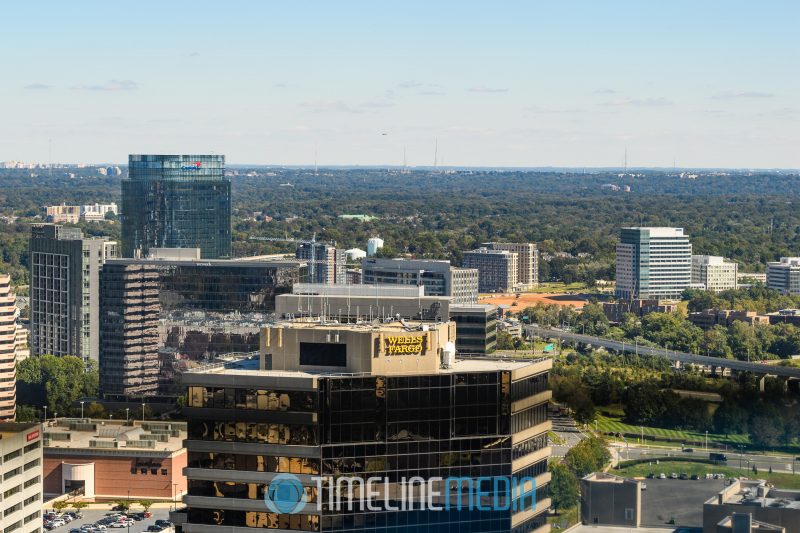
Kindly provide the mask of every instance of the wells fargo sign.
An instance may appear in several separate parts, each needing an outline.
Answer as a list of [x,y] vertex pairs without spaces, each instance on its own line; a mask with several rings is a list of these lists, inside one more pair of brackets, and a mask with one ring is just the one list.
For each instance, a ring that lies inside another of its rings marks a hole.
[[421,354],[425,349],[425,336],[388,336],[386,339],[386,351],[387,355],[412,355]]

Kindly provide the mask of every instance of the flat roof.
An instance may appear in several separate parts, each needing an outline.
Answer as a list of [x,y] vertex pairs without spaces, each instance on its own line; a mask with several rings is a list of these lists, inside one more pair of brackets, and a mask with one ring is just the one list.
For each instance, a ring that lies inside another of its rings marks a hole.
[[106,261],[106,264],[126,264],[184,266],[197,266],[201,267],[206,266],[229,266],[239,268],[252,268],[262,266],[300,266],[308,264],[306,260],[292,259],[264,259],[252,260],[222,259],[158,259],[114,258]]
[[[143,428],[141,421],[135,421],[130,425],[125,425],[124,421],[93,419],[59,419],[55,422],[50,419],[44,429],[44,438],[49,440],[45,446],[46,450],[63,450],[68,453],[74,451],[104,453],[110,452],[136,454],[151,452],[174,452],[182,449],[184,440],[187,436],[186,422],[145,421],[144,424],[147,429]],[[159,434],[167,434],[167,440],[163,442],[156,440],[154,447],[128,446],[129,441],[138,442],[149,439],[144,437]],[[162,431],[158,432],[153,430],[168,427],[179,430],[177,436]],[[91,441],[116,444],[104,444],[92,446]],[[69,439],[61,439],[57,437],[69,434]],[[135,410],[131,410],[131,415],[135,417]]]
[[287,329],[314,329],[336,331],[377,332],[383,331],[390,332],[397,332],[418,333],[435,328],[444,322],[397,321],[393,320],[389,322],[381,322],[377,320],[371,322],[347,323],[332,321],[323,322],[317,319],[308,320],[300,319],[295,320],[278,322],[275,324],[266,327],[283,327]]
[[0,439],[16,435],[37,427],[39,426],[39,422],[23,423],[8,422],[0,423]]

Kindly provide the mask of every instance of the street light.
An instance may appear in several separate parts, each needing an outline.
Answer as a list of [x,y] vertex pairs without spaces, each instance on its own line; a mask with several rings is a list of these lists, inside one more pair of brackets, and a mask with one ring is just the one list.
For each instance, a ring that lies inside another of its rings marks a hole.
[[43,406],[44,410],[44,421],[46,425],[47,419],[47,405]]
[[644,444],[643,430],[643,426],[640,426],[641,434],[640,444],[643,446]]
[[81,419],[85,418],[84,417],[84,401],[80,401],[81,409]]
[[145,405],[146,405],[143,401],[142,404],[142,420],[144,423],[145,419]]
[[708,448],[708,430],[706,430],[705,433],[705,449],[707,452]]
[[126,413],[126,425],[128,424],[129,418],[129,412],[130,408],[127,408],[125,409]]
[[176,498],[177,492],[177,483],[172,483],[173,489],[173,500],[172,502],[173,506],[173,510],[177,510]]

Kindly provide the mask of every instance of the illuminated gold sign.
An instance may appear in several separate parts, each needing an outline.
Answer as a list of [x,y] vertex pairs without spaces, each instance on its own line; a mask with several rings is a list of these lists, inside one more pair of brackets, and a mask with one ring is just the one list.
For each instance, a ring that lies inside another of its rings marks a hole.
[[386,338],[386,351],[387,355],[414,355],[421,354],[425,349],[425,336],[415,336],[411,337],[405,336],[390,336]]

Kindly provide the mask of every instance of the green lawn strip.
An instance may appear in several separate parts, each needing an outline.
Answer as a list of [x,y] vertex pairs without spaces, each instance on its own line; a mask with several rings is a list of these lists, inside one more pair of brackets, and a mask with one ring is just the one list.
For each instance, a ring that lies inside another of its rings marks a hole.
[[579,506],[576,506],[569,509],[560,510],[558,516],[548,516],[547,521],[551,526],[551,531],[562,531],[577,523],[579,519]]
[[566,441],[561,437],[555,433],[551,431],[548,431],[547,434],[549,439],[552,444],[557,445],[564,445]]
[[[707,473],[718,474],[725,474],[726,478],[743,476],[754,479],[764,479],[773,483],[776,487],[788,489],[800,489],[800,475],[794,475],[787,473],[770,473],[766,470],[759,470],[755,474],[750,470],[735,468],[731,466],[720,466],[698,462],[678,461],[667,461],[661,460],[656,465],[654,459],[651,464],[642,463],[622,468],[618,470],[614,469],[612,473],[627,477],[645,477],[652,473],[656,475],[663,473],[668,476],[673,473],[680,474],[684,473],[690,476],[696,474],[704,478]],[[674,480],[678,482],[692,482],[685,480]]]

